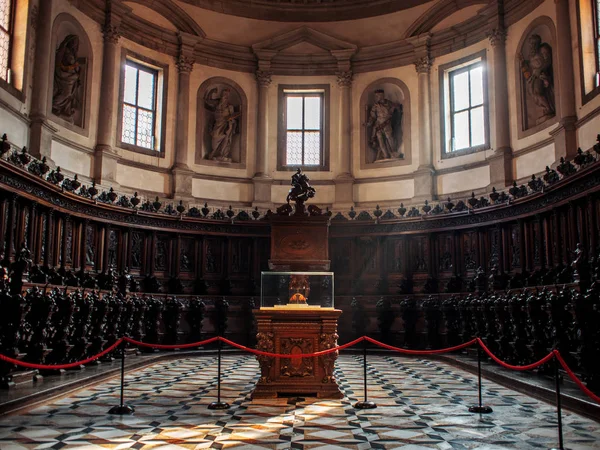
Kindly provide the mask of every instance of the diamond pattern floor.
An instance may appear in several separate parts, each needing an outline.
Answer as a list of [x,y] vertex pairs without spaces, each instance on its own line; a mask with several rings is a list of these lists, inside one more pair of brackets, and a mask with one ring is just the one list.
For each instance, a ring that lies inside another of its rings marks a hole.
[[[377,409],[357,411],[351,406],[362,397],[362,358],[343,354],[337,362],[336,375],[345,396],[343,400],[322,400],[311,398],[287,398],[251,401],[250,396],[258,375],[258,365],[252,356],[226,355],[223,360],[222,400],[231,404],[230,410],[210,411],[206,406],[216,398],[216,359],[212,357],[189,358],[159,363],[126,375],[126,403],[136,408],[135,416],[108,416],[107,409],[119,403],[119,379],[93,386],[24,413],[0,417],[0,450],[38,449],[162,449],[167,450],[213,448],[260,449],[406,449],[539,449],[557,446],[556,412],[554,407],[484,380],[484,401],[495,410],[491,415],[481,416],[468,413],[467,408],[477,402],[476,376],[438,362],[382,356],[369,356],[369,400],[377,402]],[[563,411],[565,447],[573,450],[600,449],[600,423]]]

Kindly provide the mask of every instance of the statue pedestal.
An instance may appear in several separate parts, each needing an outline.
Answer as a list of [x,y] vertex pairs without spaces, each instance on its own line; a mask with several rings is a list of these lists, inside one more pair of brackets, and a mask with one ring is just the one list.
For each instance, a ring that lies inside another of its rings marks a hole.
[[338,356],[338,351],[320,357],[296,358],[291,355],[312,353],[337,346],[337,322],[342,310],[305,306],[287,305],[262,309],[254,311],[257,322],[257,349],[271,353],[290,354],[291,358],[277,358],[262,356],[257,356],[260,366],[261,375],[252,395],[253,398],[274,398],[280,395],[290,395],[315,396],[319,398],[344,398],[333,376],[334,363]]

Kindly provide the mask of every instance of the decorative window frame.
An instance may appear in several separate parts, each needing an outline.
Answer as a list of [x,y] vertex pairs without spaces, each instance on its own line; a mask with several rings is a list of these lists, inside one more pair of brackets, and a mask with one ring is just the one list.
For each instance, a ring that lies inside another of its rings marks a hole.
[[[165,158],[166,134],[166,122],[168,99],[168,82],[169,66],[142,55],[138,54],[123,47],[121,54],[118,108],[117,138],[118,146],[122,149],[155,157]],[[154,150],[123,142],[122,139],[123,103],[126,63],[128,59],[138,64],[147,66],[158,71],[158,83],[156,100],[157,104],[157,117],[155,119],[155,128],[160,134],[158,140],[158,148]]]
[[[596,4],[597,0],[576,0],[577,28],[578,56],[579,56],[580,82],[582,105],[584,105],[596,97],[600,92],[600,83],[596,86],[590,89],[586,89],[586,75],[592,75],[587,73],[584,63],[584,58],[586,58],[583,53],[584,41],[589,40],[588,44],[594,46],[595,70],[600,72],[600,56],[598,46],[595,41],[596,37],[595,35],[598,28],[598,21],[600,21],[600,17],[597,17],[596,10]],[[584,36],[583,35],[586,30],[582,27],[582,19],[586,20],[589,16],[583,17],[581,16],[591,9],[592,21],[592,32],[590,37],[589,33]],[[583,2],[587,3],[587,8],[583,11],[581,5]]]
[[[360,98],[360,169],[384,168],[409,165],[412,163],[412,152],[411,148],[412,144],[411,132],[412,132],[410,91],[405,83],[398,79],[389,77],[376,80],[368,85],[363,91]],[[392,85],[401,91],[403,98],[403,109],[402,126],[403,136],[402,140],[404,157],[396,160],[383,162],[367,162],[367,151],[369,138],[366,125],[369,117],[369,112],[368,108],[369,96],[377,89],[383,88],[387,85]]]
[[320,166],[301,166],[302,170],[307,172],[330,171],[330,122],[331,111],[330,96],[330,84],[295,84],[293,85],[283,84],[278,85],[278,123],[277,146],[277,171],[294,171],[300,166],[294,165],[287,166],[285,163],[286,153],[286,125],[285,121],[286,113],[285,96],[285,90],[322,90],[323,94],[322,114],[321,118],[322,126],[322,141],[321,154],[322,160]]
[[[61,13],[55,18],[52,29],[52,40],[50,62],[51,72],[48,76],[50,77],[49,82],[47,110],[49,118],[54,122],[72,131],[84,136],[88,137],[90,129],[91,103],[93,79],[93,48],[90,40],[83,26],[72,15],[65,13]],[[81,127],[71,123],[64,119],[52,113],[52,106],[54,82],[54,74],[56,51],[59,45],[69,32],[63,30],[68,27],[75,30],[75,32],[80,39],[80,49],[83,49],[88,54],[86,63],[84,76],[85,90],[83,93],[83,124]]]
[[[8,65],[12,73],[18,72],[12,76],[10,82],[0,78],[0,88],[7,92],[22,102],[26,100],[25,87],[28,74],[28,70],[31,59],[25,56],[29,45],[30,37],[31,33],[30,29],[32,26],[29,21],[31,4],[31,0],[12,0],[12,28],[10,32],[10,51]],[[13,32],[17,29],[25,31],[22,34]],[[20,71],[16,70],[16,66],[20,66]]]
[[[476,153],[491,149],[490,136],[489,101],[488,80],[489,72],[487,62],[487,51],[485,49],[475,53],[439,66],[439,88],[440,134],[440,139],[441,159],[447,159]],[[450,87],[450,73],[461,68],[472,64],[480,60],[483,67],[483,102],[485,130],[485,143],[481,145],[455,151],[447,151],[448,143],[449,140],[446,135],[446,131],[451,124],[450,111],[450,100],[451,96]]]
[[[248,101],[245,93],[241,86],[231,79],[223,77],[211,77],[203,82],[200,86],[197,93],[196,128],[195,138],[194,163],[200,165],[240,169],[246,169],[247,139],[248,117]],[[217,84],[224,84],[239,95],[241,102],[240,109],[241,117],[239,121],[240,162],[222,162],[209,160],[204,158],[205,151],[203,137],[205,122],[207,113],[204,104],[204,97],[209,88]]]

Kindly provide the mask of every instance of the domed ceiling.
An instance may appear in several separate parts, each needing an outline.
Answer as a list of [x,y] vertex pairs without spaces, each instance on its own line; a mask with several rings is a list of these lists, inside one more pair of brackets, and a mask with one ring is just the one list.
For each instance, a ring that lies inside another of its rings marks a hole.
[[256,71],[260,61],[266,61],[273,74],[298,75],[332,75],[350,68],[355,73],[366,72],[412,64],[426,51],[434,58],[479,42],[502,20],[507,27],[535,9],[544,0],[506,0],[499,2],[491,0],[136,0],[70,0],[73,4],[101,24],[105,22],[107,3],[120,18],[122,36],[150,48],[178,57],[182,38],[191,45],[196,63],[231,70],[250,72]]
[[324,22],[349,20],[377,16],[411,8],[428,2],[430,0],[219,0],[181,0],[187,3],[206,9],[237,16],[267,20],[300,22]]

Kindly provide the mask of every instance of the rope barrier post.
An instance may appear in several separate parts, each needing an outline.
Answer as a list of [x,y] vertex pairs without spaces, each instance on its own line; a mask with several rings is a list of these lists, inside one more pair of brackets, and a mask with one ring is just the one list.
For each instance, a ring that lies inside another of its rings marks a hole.
[[208,405],[208,409],[213,409],[220,410],[227,409],[231,406],[226,402],[222,402],[221,399],[221,352],[222,342],[219,336],[218,345],[218,363],[217,386],[217,401],[213,402]]
[[478,363],[478,405],[469,407],[468,411],[473,413],[486,414],[492,413],[493,411],[491,407],[482,405],[482,392],[481,369],[481,348],[479,345],[477,349]]
[[120,404],[111,408],[108,412],[110,414],[126,415],[130,415],[134,413],[134,408],[130,406],[124,404],[124,385],[125,363],[125,352],[126,342],[124,339],[121,344],[121,350],[120,348],[121,358],[121,375],[120,398]]
[[564,450],[563,436],[562,419],[561,399],[560,388],[559,367],[559,363],[555,355],[554,360],[554,364],[555,384],[556,394],[557,414],[558,428],[559,448],[553,448],[550,450]]
[[354,408],[359,409],[373,409],[378,406],[372,401],[368,401],[367,390],[367,343],[366,338],[363,342],[363,372],[364,394],[364,401],[359,401],[355,403]]

